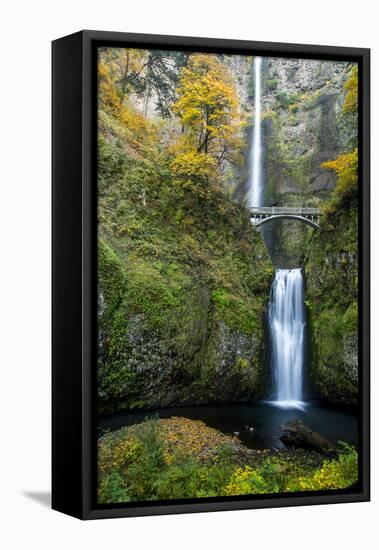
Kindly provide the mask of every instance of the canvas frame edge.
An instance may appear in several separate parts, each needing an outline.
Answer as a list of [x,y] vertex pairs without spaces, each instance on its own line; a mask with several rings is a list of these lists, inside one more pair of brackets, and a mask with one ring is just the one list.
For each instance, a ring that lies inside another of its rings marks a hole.
[[[57,85],[53,84],[53,196],[62,180],[54,169],[55,165],[62,165],[61,157],[66,155],[60,149],[70,138],[72,128],[81,128],[81,152],[74,165],[74,180],[77,187],[80,186],[81,200],[79,205],[66,197],[65,204],[71,204],[71,215],[82,221],[80,232],[76,223],[64,237],[58,226],[63,222],[53,217],[53,508],[82,520],[370,501],[370,49],[82,30],[53,42],[53,50],[65,50],[67,42],[74,41],[77,46],[77,55],[81,56],[81,72],[71,77],[81,89],[80,97],[77,98],[78,112],[75,115],[66,111],[65,116],[68,117],[68,128],[59,136],[56,129],[55,119],[58,118]],[[248,54],[275,55],[280,57],[300,57],[309,59],[351,60],[359,64],[359,179],[360,179],[359,278],[360,327],[359,328],[361,423],[362,423],[360,449],[361,490],[353,493],[289,495],[274,497],[218,499],[209,503],[199,499],[195,502],[152,504],[149,501],[140,505],[96,507],[94,486],[96,464],[94,458],[96,447],[94,412],[96,330],[94,304],[96,304],[96,99],[93,91],[96,84],[96,61],[94,51],[100,44],[201,50],[201,51]],[[61,381],[64,361],[54,351],[58,342],[60,350],[65,348],[54,328],[63,309],[58,307],[54,298],[56,293],[70,293],[81,297],[80,313],[75,311],[75,319],[69,308],[62,313],[74,330],[74,341],[81,341],[80,349],[75,351],[72,368],[69,370],[69,385],[75,388],[75,422],[80,428],[74,443],[64,445],[57,434],[62,434],[73,421],[73,415],[68,419],[64,405],[61,403],[59,381]],[[68,261],[66,268],[71,276],[68,278],[54,269],[54,252],[67,242],[81,242],[80,269],[76,261]],[[63,459],[57,456],[67,452],[75,454],[75,479],[80,485],[77,489],[72,485],[72,503],[68,501],[67,494],[63,500],[60,497],[69,472],[62,472]],[[71,56],[64,55],[62,62],[67,72]],[[53,67],[53,82],[54,82],[54,67]]]

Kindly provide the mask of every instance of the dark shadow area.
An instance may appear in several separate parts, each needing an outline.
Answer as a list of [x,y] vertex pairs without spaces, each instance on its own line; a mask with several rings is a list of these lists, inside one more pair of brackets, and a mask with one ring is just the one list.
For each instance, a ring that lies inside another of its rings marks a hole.
[[49,491],[24,491],[22,494],[26,497],[27,497],[44,506],[51,507],[51,492]]

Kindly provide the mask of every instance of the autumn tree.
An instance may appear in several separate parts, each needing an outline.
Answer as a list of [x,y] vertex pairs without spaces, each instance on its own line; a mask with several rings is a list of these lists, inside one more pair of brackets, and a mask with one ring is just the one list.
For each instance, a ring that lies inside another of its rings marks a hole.
[[171,116],[171,107],[176,98],[176,90],[178,83],[181,68],[187,64],[188,53],[182,52],[177,52],[153,50],[145,51],[145,57],[140,67],[133,71],[129,72],[127,78],[128,82],[133,88],[136,94],[143,98],[144,103],[143,110],[144,116],[146,116],[149,102],[153,96],[156,100],[156,109],[164,119]]
[[184,187],[192,186],[200,196],[205,196],[211,184],[215,187],[219,178],[222,165],[225,160],[233,161],[240,148],[240,143],[237,110],[237,99],[234,84],[231,77],[222,61],[214,55],[194,54],[190,58],[187,66],[182,69],[179,85],[177,90],[178,98],[173,108],[179,117],[183,126],[184,134],[176,145],[175,157],[172,163],[172,169],[174,174],[181,182]]
[[128,48],[110,48],[104,47],[99,49],[99,61],[108,68],[107,69],[122,100],[134,91],[133,80],[135,76],[144,70],[148,56],[148,50]]
[[[147,120],[133,102],[128,100],[133,88],[129,88],[125,95],[120,87],[120,67],[124,75],[126,71],[125,62],[133,64],[137,63],[137,59],[134,55],[124,56],[125,49],[120,49],[116,51],[121,55],[121,59],[112,51],[101,50],[98,61],[98,127],[99,133],[98,148],[99,190],[104,190],[106,185],[115,185],[119,184],[119,189],[133,195],[145,208],[160,183],[160,171],[155,168],[156,164],[160,164],[161,153],[159,147],[156,127],[151,121]],[[130,167],[130,158],[134,159],[133,168]],[[124,181],[124,187],[119,183]]]
[[219,159],[223,159],[227,152],[228,144],[233,141],[236,129],[234,125],[237,114],[237,98],[233,82],[223,63],[214,55],[196,54],[191,56],[188,66],[183,69],[178,90],[178,99],[174,106],[174,110],[179,116],[183,124],[196,139],[197,152],[211,153]]
[[143,114],[146,118],[149,101],[154,97],[156,110],[164,118],[170,117],[172,112],[171,107],[176,98],[176,92],[181,68],[186,64],[188,56],[187,52],[176,52],[130,48],[100,48],[100,60],[108,68],[121,99],[125,100],[132,92],[143,100]]

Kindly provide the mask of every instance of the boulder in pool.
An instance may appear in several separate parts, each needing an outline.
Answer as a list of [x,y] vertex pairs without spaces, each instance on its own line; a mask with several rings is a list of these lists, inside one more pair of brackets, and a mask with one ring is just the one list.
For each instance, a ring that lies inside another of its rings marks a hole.
[[297,420],[290,421],[285,425],[280,428],[284,432],[280,439],[287,445],[316,451],[322,454],[332,454],[336,451],[336,447],[328,439],[304,425],[301,421],[296,419]]

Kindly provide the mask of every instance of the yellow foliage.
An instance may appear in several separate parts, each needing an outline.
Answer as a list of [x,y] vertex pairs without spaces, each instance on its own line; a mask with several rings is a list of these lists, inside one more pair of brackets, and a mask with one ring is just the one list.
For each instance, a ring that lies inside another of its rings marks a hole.
[[293,103],[288,106],[288,110],[290,113],[294,113],[298,111],[299,109],[299,105],[297,103]]
[[149,125],[143,115],[137,112],[138,111],[133,111],[130,107],[124,106],[123,107],[120,114],[120,120],[130,131],[136,135],[139,135],[147,133],[150,130]]
[[342,489],[349,487],[358,480],[358,455],[355,450],[352,449],[340,455],[338,459],[324,461],[323,465],[320,469],[315,471],[313,475],[303,476],[290,480],[285,489],[287,491],[325,490]]
[[351,153],[344,154],[338,157],[337,159],[328,161],[322,163],[321,166],[335,171],[339,177],[347,177],[352,178],[354,174],[356,177],[356,172],[358,164],[358,152],[356,147]]
[[100,440],[99,447],[99,472],[103,474],[113,470],[122,471],[126,469],[139,458],[142,452],[142,446],[140,442],[134,439],[121,439],[113,442],[113,445],[106,444],[104,440]]
[[268,481],[267,476],[258,468],[254,469],[247,465],[242,468],[237,468],[233,474],[229,482],[225,488],[224,493],[226,496],[253,494],[260,494],[275,493],[279,492],[279,486],[275,481],[271,479]]
[[148,145],[150,141],[156,139],[156,131],[153,125],[140,113],[133,108],[128,102],[124,102],[122,95],[118,90],[114,76],[108,63],[106,64],[100,61],[98,67],[99,91],[99,112],[104,112],[113,117],[121,126],[122,130],[129,130],[128,142],[135,147],[139,147]]
[[182,70],[179,86],[177,90],[178,98],[174,106],[174,110],[179,116],[184,126],[188,128],[194,138],[193,143],[199,151],[212,152],[219,157],[228,141],[232,139],[238,129],[234,123],[237,116],[237,97],[233,80],[225,67],[215,55],[195,54],[190,57],[188,65]]
[[197,194],[202,197],[206,197],[208,193],[209,181],[214,177],[217,172],[217,161],[210,155],[192,148],[177,155],[172,162],[171,165],[174,181],[178,182],[183,188],[192,189]]
[[115,116],[119,116],[121,112],[121,102],[115,86],[111,76],[109,66],[99,61],[98,68],[98,74],[99,96],[99,108]]
[[254,471],[250,466],[246,466],[243,468],[237,468],[233,474],[230,481],[225,489],[225,495],[231,496],[235,495],[248,494],[251,492],[251,485],[250,480]]
[[344,103],[343,108],[343,112],[348,113],[352,112],[356,114],[358,107],[358,67],[356,64],[352,70],[351,74],[344,87],[347,92]]
[[131,74],[135,74],[142,71],[148,55],[148,51],[143,49],[121,48],[115,48],[101,48],[99,54],[99,63],[107,66],[111,77],[118,86],[122,95],[126,95],[130,90],[130,86],[128,83],[128,78]]
[[178,97],[173,109],[179,116],[186,132],[171,150],[175,157],[171,164],[174,180],[185,188],[190,189],[203,198],[207,197],[211,189],[217,190],[221,171],[222,162],[227,159],[235,164],[242,164],[242,158],[240,153],[242,142],[239,133],[239,122],[237,110],[237,97],[233,80],[225,66],[216,56],[204,54],[193,54],[190,58],[187,66],[182,69],[180,81],[177,91]]
[[353,485],[358,479],[358,454],[354,448],[346,446],[335,459],[326,459],[320,468],[313,468],[308,471],[304,467],[282,461],[280,457],[267,459],[254,469],[247,465],[242,468],[237,468],[234,472],[224,490],[224,494],[228,495],[259,494],[268,493],[343,489]]
[[337,182],[335,190],[333,192],[331,199],[325,206],[327,213],[334,211],[337,205],[347,199],[353,198],[357,194],[358,172],[358,151],[356,147],[352,152],[340,155],[338,158],[322,163],[321,166],[334,171],[337,175]]

